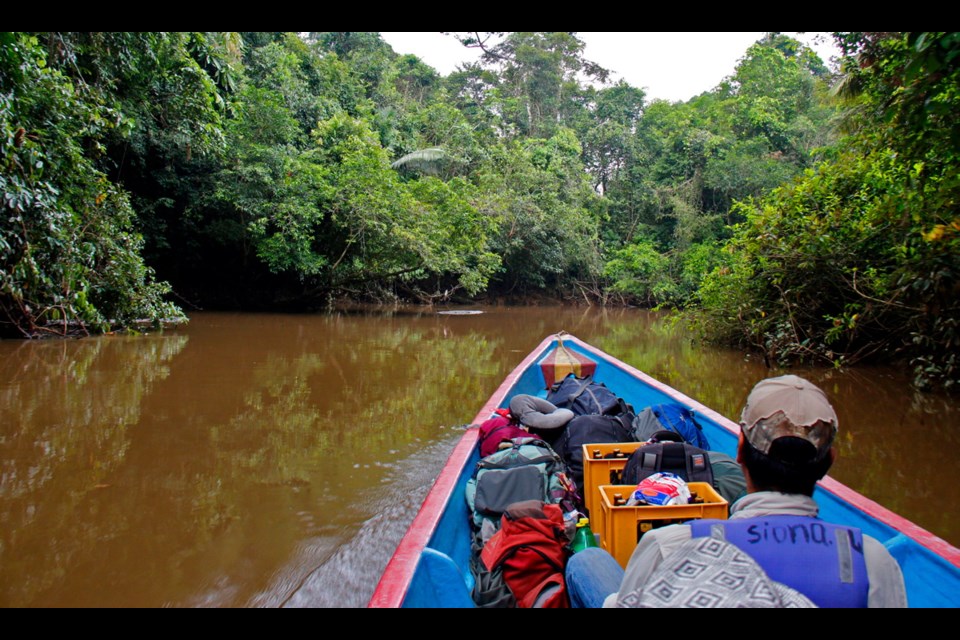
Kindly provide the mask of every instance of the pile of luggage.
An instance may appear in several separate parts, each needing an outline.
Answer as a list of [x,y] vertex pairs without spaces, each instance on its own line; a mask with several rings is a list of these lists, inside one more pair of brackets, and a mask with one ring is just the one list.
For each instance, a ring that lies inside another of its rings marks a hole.
[[637,414],[631,405],[591,377],[578,378],[572,374],[551,388],[545,398],[520,394],[479,427],[480,460],[465,492],[474,537],[471,567],[475,578],[474,601],[480,607],[566,607],[568,602],[563,574],[578,520],[585,515],[583,445],[595,443],[647,442],[633,453],[618,480],[623,484],[636,484],[646,477],[662,472],[676,473],[686,481],[709,482],[731,503],[746,491],[740,466],[726,455],[709,451],[709,445],[691,410],[677,404],[654,405]]

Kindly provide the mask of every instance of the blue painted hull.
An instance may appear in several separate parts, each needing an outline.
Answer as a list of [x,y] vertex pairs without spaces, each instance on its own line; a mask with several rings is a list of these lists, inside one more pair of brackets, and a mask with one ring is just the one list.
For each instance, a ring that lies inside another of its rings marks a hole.
[[[473,583],[469,568],[471,534],[464,490],[479,459],[476,428],[470,428],[454,450],[417,516],[386,569],[369,604],[373,607],[473,607],[470,593]],[[902,566],[910,607],[955,607],[960,605],[960,550],[830,478],[825,478],[814,495],[821,508],[821,516],[828,521],[855,526],[884,543]],[[595,379],[604,383],[637,409],[664,402],[679,402],[693,409],[711,444],[711,448],[735,456],[738,428],[736,424],[679,392],[571,336],[563,335],[564,345],[597,361]],[[539,362],[555,348],[558,337],[552,336],[543,341],[509,376],[476,416],[474,424],[482,422],[497,408],[506,406],[515,394],[545,395],[546,389]]]

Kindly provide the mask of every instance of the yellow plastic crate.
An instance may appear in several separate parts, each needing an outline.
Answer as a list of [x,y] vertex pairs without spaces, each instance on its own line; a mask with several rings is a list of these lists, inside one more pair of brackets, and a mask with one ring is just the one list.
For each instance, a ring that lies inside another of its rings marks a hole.
[[[584,478],[583,493],[585,507],[591,517],[591,527],[595,533],[600,534],[598,527],[602,529],[602,524],[594,524],[595,519],[599,514],[599,486],[617,483],[611,481],[610,472],[623,470],[631,453],[647,443],[637,442],[609,443],[587,444],[582,445]],[[623,458],[605,458],[604,456],[613,454],[617,449],[623,454]],[[595,516],[594,508],[598,509]]]
[[615,557],[619,564],[625,568],[640,538],[646,531],[670,524],[682,523],[694,519],[727,519],[729,503],[718,494],[710,484],[699,482],[688,483],[691,492],[696,494],[705,501],[697,504],[666,506],[614,506],[614,494],[622,494],[623,498],[628,498],[636,486],[631,485],[601,485],[598,490],[599,498],[599,517],[591,517],[591,524],[598,520],[602,520],[602,533],[600,539],[600,545]]

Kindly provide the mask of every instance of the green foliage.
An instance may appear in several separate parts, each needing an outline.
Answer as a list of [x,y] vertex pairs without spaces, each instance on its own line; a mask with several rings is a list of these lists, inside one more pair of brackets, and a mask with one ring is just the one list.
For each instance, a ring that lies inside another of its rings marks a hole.
[[764,352],[769,359],[781,362],[807,358],[850,364],[875,356],[913,358],[918,367],[918,382],[948,381],[955,375],[952,357],[943,355],[942,345],[956,345],[955,326],[957,305],[951,289],[958,273],[956,236],[951,225],[927,226],[941,214],[928,210],[928,189],[915,190],[921,167],[907,167],[894,155],[881,149],[867,156],[850,152],[831,164],[825,164],[790,187],[779,188],[759,202],[739,204],[746,217],[726,249],[734,256],[730,265],[713,272],[699,292],[709,333]]
[[[656,306],[702,304],[701,327],[713,338],[760,350],[771,360],[816,359],[840,364],[878,356],[908,359],[915,365],[918,384],[951,384],[957,379],[958,287],[957,150],[960,146],[960,36],[952,32],[835,34],[846,55],[838,91],[828,94],[829,71],[813,52],[785,35],[771,32],[747,50],[731,77],[687,103],[646,102],[644,92],[623,82],[606,85],[608,72],[583,57],[583,42],[572,32],[460,33],[461,43],[483,49],[482,60],[443,78],[413,55],[397,55],[375,32],[52,32],[39,34],[0,32],[0,187],[4,196],[0,232],[0,310],[4,335],[33,335],[183,317],[165,298],[171,287],[154,281],[153,270],[202,303],[310,308],[338,296],[414,299],[431,302],[490,293],[537,293]],[[846,138],[838,142],[836,123],[842,106]]]
[[957,87],[960,80],[960,32],[915,32],[907,33],[845,32],[834,35],[848,56],[844,63],[846,93],[856,94],[866,105],[858,124],[865,129],[882,123],[884,129],[873,132],[882,134],[888,144],[914,161],[954,163],[960,141],[960,116],[957,109],[960,98]]
[[643,111],[645,95],[642,90],[631,87],[621,80],[617,85],[597,91],[594,100],[593,118],[580,127],[580,135],[583,141],[583,154],[585,166],[593,178],[595,188],[601,193],[606,193],[612,180],[625,168],[635,152],[634,136]]
[[704,187],[709,190],[718,197],[722,194],[723,201],[730,204],[734,201],[750,197],[757,197],[789,181],[797,172],[797,166],[783,160],[782,154],[772,150],[765,140],[755,138],[747,140],[735,142],[718,157],[704,168]]
[[761,42],[752,46],[731,79],[738,100],[735,108],[734,126],[742,137],[763,137],[776,152],[797,154],[792,138],[788,134],[790,122],[811,109],[815,82],[815,77],[804,64],[803,60],[789,52],[785,54],[781,49]]
[[[483,49],[482,63],[496,70],[496,75],[486,77],[492,84],[485,107],[501,113],[503,130],[507,135],[538,138],[552,136],[557,127],[573,127],[581,111],[578,99],[585,91],[581,84],[581,78],[595,79],[603,83],[610,72],[583,57],[584,43],[571,32],[512,32],[508,33],[467,34],[457,36],[464,45]],[[502,38],[497,42],[488,44],[492,38]]]
[[[296,120],[301,130],[309,131],[319,118],[340,110],[339,105],[332,105],[323,99],[321,93],[316,92],[316,83],[312,83],[303,68],[310,55],[300,51],[293,50],[284,42],[274,42],[252,50],[248,57],[249,61],[245,68],[249,84],[276,96],[279,104]],[[247,104],[248,100],[241,97],[237,107],[242,108]]]
[[240,43],[234,34],[186,32],[58,32],[46,34],[51,57],[61,71],[97,94],[97,99],[115,109],[126,122],[122,140],[113,140],[141,159],[153,154],[165,162],[189,159],[196,154],[217,154],[223,150],[222,118],[227,107],[222,94],[235,86]]
[[428,102],[440,85],[441,76],[432,68],[425,64],[418,58],[412,55],[405,55],[399,57],[395,64],[396,70],[396,89],[404,101],[411,101],[422,104]]
[[445,102],[442,94],[437,100],[417,109],[413,115],[412,124],[418,138],[426,147],[442,149],[443,161],[437,168],[438,175],[444,179],[468,175],[478,167],[487,153],[472,127],[462,112]]
[[308,41],[314,43],[322,50],[331,52],[347,63],[351,70],[351,76],[355,77],[364,89],[365,97],[369,99],[376,99],[379,91],[385,89],[388,84],[383,81],[391,76],[391,51],[389,47],[376,32],[310,32]]
[[840,92],[849,103],[848,129],[853,133],[833,159],[790,187],[776,190],[759,200],[738,205],[746,218],[727,247],[735,257],[730,266],[714,272],[699,292],[704,305],[703,325],[711,336],[762,350],[768,358],[784,361],[802,357],[824,358],[835,363],[853,363],[875,355],[912,362],[917,386],[954,386],[960,377],[955,355],[958,345],[960,250],[956,206],[958,194],[957,163],[960,37],[953,33],[836,33],[848,57]]
[[475,295],[485,290],[491,276],[498,271],[501,265],[501,257],[489,250],[490,239],[496,231],[496,221],[480,212],[473,204],[477,196],[475,187],[463,179],[455,178],[447,183],[432,177],[424,177],[407,185],[416,204],[415,235],[425,244],[419,250],[425,271],[438,275],[452,275],[457,277],[458,288],[462,288],[470,295]]
[[392,264],[402,250],[404,237],[409,232],[398,223],[403,210],[397,176],[390,168],[387,156],[367,123],[344,115],[337,115],[319,123],[313,134],[316,147],[299,157],[296,165],[288,167],[282,180],[309,191],[306,207],[289,208],[286,199],[280,199],[279,206],[272,211],[263,209],[251,227],[258,246],[258,254],[274,272],[292,270],[308,276],[318,274],[326,267],[335,272],[355,272],[365,270],[358,258],[368,253],[374,257],[374,264]]
[[676,299],[678,294],[676,283],[670,276],[670,257],[658,252],[653,241],[641,238],[633,243],[613,252],[604,267],[604,276],[612,281],[611,290],[628,296],[632,299],[647,306],[653,306]]
[[[616,273],[617,290],[623,290],[623,256],[616,249],[652,241],[669,260],[669,268],[657,277],[671,281],[672,287],[658,286],[659,296],[645,290],[639,297],[653,304],[688,304],[703,271],[692,266],[715,252],[705,249],[730,234],[724,227],[737,222],[744,211],[733,206],[737,200],[760,196],[791,180],[809,166],[817,149],[831,140],[830,127],[833,108],[821,102],[824,68],[813,53],[796,41],[779,34],[769,34],[748,50],[735,71],[716,91],[705,93],[686,103],[670,104],[659,100],[645,107],[641,117],[630,125],[635,133],[621,144],[623,127],[614,131],[606,121],[591,129],[587,139],[601,147],[618,149],[613,162],[597,163],[610,218],[604,229],[604,238],[611,250],[607,273]],[[598,96],[597,115],[611,104],[606,96]],[[648,282],[641,269],[637,273],[638,282]]]
[[437,174],[438,168],[446,158],[446,153],[442,148],[435,147],[419,150],[409,153],[390,164],[393,169],[402,169],[432,174]]
[[705,241],[691,245],[688,250],[680,254],[679,283],[682,301],[687,301],[694,297],[706,277],[715,270],[728,263],[727,256],[716,241]]
[[607,261],[604,266],[603,274],[611,283],[609,290],[618,294],[626,301],[647,307],[684,306],[696,293],[705,277],[723,262],[724,258],[715,242],[702,242],[691,245],[685,251],[661,252],[653,240],[641,237],[623,248],[609,252]]
[[505,273],[499,282],[513,291],[528,291],[532,289],[564,289],[578,279],[593,279],[599,273],[598,221],[593,212],[596,198],[580,161],[581,145],[571,130],[562,129],[548,140],[531,139],[492,150],[489,159],[479,172],[480,210],[497,221],[500,231],[491,246],[502,259]]
[[[248,176],[257,197],[243,210],[250,219],[249,229],[260,259],[274,272],[298,274],[316,295],[350,287],[382,285],[400,278],[408,283],[434,275],[452,274],[469,294],[481,291],[500,261],[486,249],[491,223],[470,204],[474,189],[464,180],[455,179],[446,183],[428,176],[405,184],[391,167],[386,152],[366,122],[341,113],[319,123],[313,133],[314,145],[305,151],[276,156],[274,146],[267,147],[258,171]],[[225,201],[244,203],[240,193],[224,192]],[[224,175],[223,185],[239,183]],[[241,165],[249,169],[251,157]]]
[[183,320],[180,311],[162,299],[170,287],[153,281],[153,273],[141,259],[142,240],[133,230],[134,213],[125,193],[109,181],[97,164],[107,137],[117,126],[120,116],[91,86],[73,80],[48,63],[47,52],[34,35],[4,33],[0,50],[0,133],[2,144],[0,191],[3,195],[0,235],[0,334],[31,337],[47,334],[61,335],[130,326],[139,319],[158,324],[163,320]]

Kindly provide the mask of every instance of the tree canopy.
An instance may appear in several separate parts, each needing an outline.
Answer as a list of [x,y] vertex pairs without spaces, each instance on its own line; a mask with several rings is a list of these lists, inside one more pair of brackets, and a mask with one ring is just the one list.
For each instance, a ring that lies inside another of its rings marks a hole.
[[728,244],[728,261],[707,278],[700,292],[708,334],[761,350],[768,358],[784,361],[800,357],[842,364],[879,357],[912,363],[917,386],[952,386],[957,382],[960,309],[957,298],[960,269],[960,222],[957,217],[957,155],[960,35],[953,33],[846,33],[835,34],[846,55],[836,93],[843,98],[845,134],[818,163],[791,182],[733,205],[741,217]]

